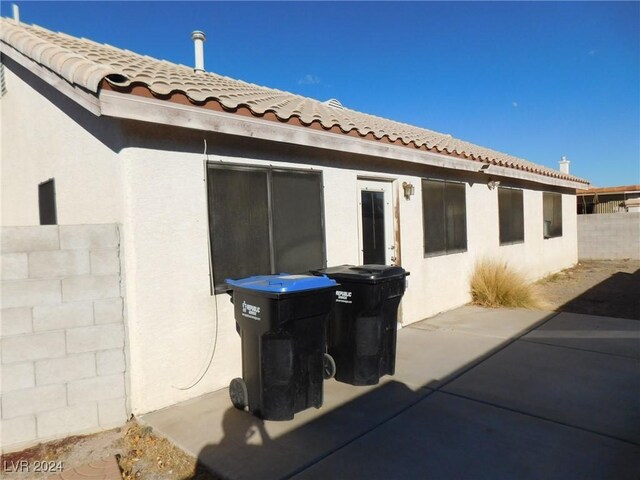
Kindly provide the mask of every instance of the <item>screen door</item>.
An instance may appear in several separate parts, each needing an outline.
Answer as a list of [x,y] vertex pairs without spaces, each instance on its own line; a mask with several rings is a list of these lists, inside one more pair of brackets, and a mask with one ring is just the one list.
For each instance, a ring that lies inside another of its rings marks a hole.
[[392,186],[390,182],[359,180],[358,186],[360,249],[360,264],[383,264],[390,265],[395,263],[395,245],[393,233],[393,219]]

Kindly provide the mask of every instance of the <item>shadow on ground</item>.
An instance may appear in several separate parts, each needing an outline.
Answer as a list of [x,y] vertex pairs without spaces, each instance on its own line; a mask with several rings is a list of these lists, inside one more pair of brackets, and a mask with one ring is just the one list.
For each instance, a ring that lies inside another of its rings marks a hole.
[[[317,479],[461,478],[500,479],[637,479],[640,471],[640,413],[638,397],[640,391],[638,323],[562,313],[549,315],[516,336],[500,342],[489,351],[466,363],[444,378],[418,385],[389,380],[344,401],[326,405],[328,410],[288,429],[280,427],[289,422],[265,422],[230,406],[222,415],[222,440],[205,446],[198,456],[198,463],[222,479],[274,479],[278,478]],[[408,335],[434,335],[436,329],[423,322],[422,327],[404,329]],[[363,388],[341,385],[332,380],[325,383],[328,391]],[[620,288],[627,288],[630,279],[611,278]],[[303,411],[295,417],[305,418]]]
[[629,319],[640,320],[640,269],[632,273],[622,272],[617,272],[588,290],[559,307],[557,311],[562,311]]
[[[222,420],[224,436],[220,443],[208,445],[201,451],[198,457],[199,463],[221,478],[290,478],[379,425],[368,425],[366,417],[374,406],[392,403],[400,403],[406,406],[413,405],[426,396],[426,391],[416,392],[400,382],[390,381],[350,402],[276,438],[271,438],[263,421],[246,412],[240,411],[232,407],[226,410]],[[344,427],[350,424],[353,430]],[[360,429],[360,434],[352,434]]]

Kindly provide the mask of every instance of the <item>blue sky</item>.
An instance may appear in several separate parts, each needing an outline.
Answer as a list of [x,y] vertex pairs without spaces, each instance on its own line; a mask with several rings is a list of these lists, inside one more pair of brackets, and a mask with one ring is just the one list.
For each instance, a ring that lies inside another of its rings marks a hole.
[[[571,160],[571,173],[584,177],[598,186],[640,183],[640,2],[557,2],[522,3],[500,2],[316,3],[302,2],[18,2],[22,21],[187,65],[193,65],[192,29],[205,31],[205,67],[209,71],[323,100],[335,97],[350,108],[435,130],[555,168],[562,154]],[[3,17],[11,14],[10,1],[1,6]]]

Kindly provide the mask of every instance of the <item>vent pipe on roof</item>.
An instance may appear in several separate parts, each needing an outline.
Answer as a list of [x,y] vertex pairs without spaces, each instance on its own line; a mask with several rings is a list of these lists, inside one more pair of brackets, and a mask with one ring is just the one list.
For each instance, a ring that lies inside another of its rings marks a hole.
[[19,15],[19,8],[17,4],[12,4],[13,19],[17,22],[21,21],[20,20]]
[[201,31],[193,31],[191,35],[194,42],[195,54],[195,65],[194,69],[196,73],[204,72],[204,42],[206,38],[205,34]]
[[565,157],[567,156],[562,156],[560,161],[559,162],[559,166],[560,172],[569,175],[569,167],[570,161]]

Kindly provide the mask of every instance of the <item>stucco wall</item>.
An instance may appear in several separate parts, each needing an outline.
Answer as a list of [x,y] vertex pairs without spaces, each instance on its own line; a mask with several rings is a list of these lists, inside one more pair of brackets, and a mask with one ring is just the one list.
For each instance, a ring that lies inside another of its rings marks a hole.
[[[212,296],[210,291],[207,197],[204,183],[205,171],[204,156],[200,155],[135,148],[127,148],[122,154],[125,166],[126,200],[123,229],[126,248],[128,315],[131,343],[132,394],[134,413],[145,412],[216,389],[226,387],[231,378],[241,375],[240,340],[235,328],[231,302],[226,294]],[[355,206],[357,172],[323,168],[328,264],[358,263],[357,210]],[[212,365],[200,382],[192,388],[187,388],[202,375],[210,357],[217,326],[217,344]],[[257,160],[208,156],[210,160],[237,163],[260,164]],[[280,163],[281,166],[310,168],[306,165]]]
[[2,448],[6,451],[37,442],[109,428],[124,423],[127,418],[125,372],[125,333],[119,249],[119,231],[116,225],[72,225],[59,226],[2,227],[2,304],[0,329],[2,378],[1,390],[2,414],[0,431]]
[[640,212],[622,212],[607,214],[590,214],[578,215],[577,223],[578,241],[578,255],[580,259],[640,259]]
[[[231,305],[226,295],[212,296],[210,286],[207,199],[205,187],[205,158],[210,161],[319,169],[323,172],[327,261],[331,265],[359,263],[357,177],[391,179],[398,204],[401,263],[411,274],[402,307],[402,320],[405,325],[469,302],[468,279],[476,261],[483,257],[503,258],[533,279],[573,264],[577,261],[575,195],[563,195],[564,236],[547,240],[542,239],[542,186],[524,184],[525,243],[499,247],[498,236],[497,191],[487,189],[485,174],[473,173],[466,187],[468,252],[423,258],[421,177],[435,177],[436,167],[407,166],[391,161],[243,139],[129,121],[120,123],[106,117],[96,117],[37,79],[7,71],[7,93],[2,99],[2,224],[33,225],[38,223],[37,183],[55,176],[59,224],[118,223],[121,229],[127,303],[126,314],[130,344],[131,410],[138,415],[227,386],[230,379],[241,374],[240,340],[236,332]],[[415,184],[416,194],[408,200],[399,193],[404,181]],[[215,342],[216,348],[210,368],[206,370]],[[203,136],[208,142],[209,155],[204,154]]]
[[[58,219],[58,224],[119,223],[122,213],[122,179],[117,154],[109,145],[117,142],[119,134],[114,124],[107,120],[100,119],[40,80],[29,76],[19,76],[10,68],[5,68],[7,92],[0,100],[1,225],[39,225],[38,196],[38,184],[53,177],[55,182]],[[14,70],[21,72],[21,67],[13,65]]]
[[408,290],[403,300],[403,324],[409,324],[443,311],[454,308],[470,301],[468,282],[477,261],[484,258],[500,259],[524,273],[531,281],[576,263],[575,195],[563,195],[563,237],[543,239],[542,202],[542,191],[524,190],[524,212],[525,242],[500,246],[499,239],[497,190],[489,190],[484,183],[466,184],[467,228],[468,247],[466,252],[423,258],[422,221],[421,178],[411,177],[399,181],[409,181],[417,186],[415,197],[407,201],[401,197],[402,263],[411,273]]
[[[132,352],[132,404],[136,413],[152,410],[228,385],[230,379],[241,374],[240,340],[235,330],[232,309],[227,295],[211,296],[210,288],[207,228],[208,224],[204,155],[139,148],[128,148],[122,153],[125,166],[126,216],[123,228],[126,247],[127,291]],[[483,257],[502,258],[534,279],[574,264],[576,260],[575,195],[563,195],[563,237],[543,239],[542,191],[524,190],[525,243],[499,247],[498,234],[497,191],[488,189],[485,183],[467,184],[468,252],[424,258],[422,240],[421,177],[324,166],[313,166],[323,171],[327,259],[329,265],[359,263],[357,183],[358,177],[394,179],[396,192],[404,180],[416,185],[416,193],[409,201],[399,194],[399,209],[402,265],[411,272],[402,310],[405,325],[469,302],[468,279],[476,261]],[[264,161],[249,158],[208,155],[208,161],[265,165]],[[210,369],[195,387],[184,390],[203,373],[209,359],[216,330],[216,318],[218,331],[217,348]],[[311,168],[302,163],[268,161],[270,165],[300,168]]]

